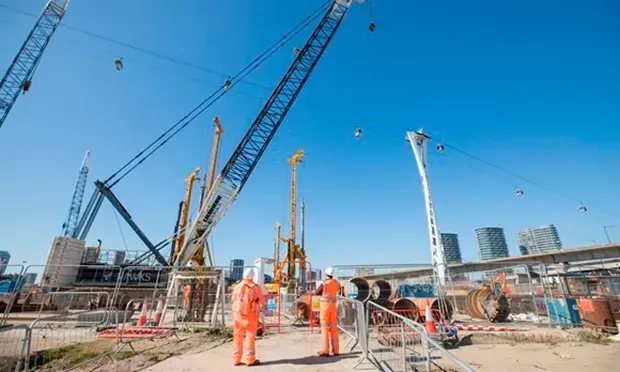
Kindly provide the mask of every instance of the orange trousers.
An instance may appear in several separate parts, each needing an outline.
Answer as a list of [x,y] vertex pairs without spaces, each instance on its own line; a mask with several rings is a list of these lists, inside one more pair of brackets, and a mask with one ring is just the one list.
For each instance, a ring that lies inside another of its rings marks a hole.
[[[236,320],[234,325],[233,338],[233,363],[238,365],[242,360],[243,354],[245,354],[245,364],[251,364],[256,361],[255,346],[258,327],[258,318],[253,321],[243,320]],[[245,346],[244,343],[244,336],[245,338]]]
[[339,354],[339,332],[338,328],[337,305],[334,303],[326,303],[328,304],[321,303],[320,320],[322,344],[321,352],[325,354],[330,354],[330,343],[332,353],[335,355]]

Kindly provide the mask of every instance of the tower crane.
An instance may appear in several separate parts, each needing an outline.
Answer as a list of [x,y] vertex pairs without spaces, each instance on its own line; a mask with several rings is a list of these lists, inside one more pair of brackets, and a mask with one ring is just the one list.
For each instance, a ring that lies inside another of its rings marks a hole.
[[[214,183],[221,138],[223,130],[219,117],[217,116],[212,120],[215,128],[215,134],[213,143],[208,175],[203,182],[201,189],[201,194],[200,205],[201,207],[205,199],[212,188]],[[204,246],[200,247],[194,257],[203,267],[204,263],[205,251],[206,251],[209,266],[214,266],[213,253],[212,255],[211,248],[207,240],[205,240]]]
[[292,64],[285,74],[224,167],[200,209],[199,214],[187,233],[187,238],[184,245],[175,262],[176,266],[185,265],[202,246],[213,229],[235,201],[285,117],[292,106],[339,27],[353,0],[335,0],[329,8],[308,40],[296,56]]
[[26,93],[30,88],[34,74],[41,60],[43,53],[65,14],[70,0],[49,0],[28,36],[0,82],[0,126],[1,128],[11,109],[18,97],[20,92]]
[[[193,186],[198,176],[200,169],[199,167],[196,167],[189,176],[185,180],[186,189],[179,221],[178,230],[178,235],[176,239],[175,250],[173,261],[178,255],[178,253],[183,245],[185,240],[185,229],[188,223],[189,219],[189,213],[191,205],[191,201],[193,190]],[[204,262],[200,263],[203,264]]]
[[63,236],[71,237],[75,233],[82,204],[89,169],[90,155],[90,151],[86,151],[85,155],[82,162],[72,198],[67,218],[62,227],[63,229]]

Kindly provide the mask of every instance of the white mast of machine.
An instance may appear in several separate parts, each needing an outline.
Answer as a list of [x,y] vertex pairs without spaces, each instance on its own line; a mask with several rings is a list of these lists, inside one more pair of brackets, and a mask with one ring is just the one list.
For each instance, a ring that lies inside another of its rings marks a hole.
[[422,132],[422,128],[419,131],[407,132],[406,140],[409,142],[413,150],[420,175],[425,200],[430,241],[434,276],[437,283],[442,287],[446,285],[447,267],[444,251],[433,205],[427,171],[427,141],[430,137]]

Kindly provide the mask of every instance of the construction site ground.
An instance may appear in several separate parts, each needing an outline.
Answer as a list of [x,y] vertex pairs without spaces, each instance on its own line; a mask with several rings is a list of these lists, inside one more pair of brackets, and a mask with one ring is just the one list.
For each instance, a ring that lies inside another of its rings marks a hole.
[[[510,372],[539,371],[551,371],[574,372],[586,370],[591,371],[614,371],[620,363],[620,342],[613,342],[593,332],[577,330],[571,331],[541,329],[520,333],[488,334],[468,334],[463,332],[461,345],[449,350],[477,371],[503,371]],[[141,341],[134,343],[138,354],[132,355],[127,348],[119,355],[123,360],[101,366],[98,371],[122,371],[183,372],[213,370],[218,371],[239,371],[233,366],[230,334],[216,337],[194,336],[182,342],[171,339],[167,341]],[[352,371],[360,353],[347,354],[345,349],[340,357],[321,358],[315,355],[320,345],[320,336],[316,329],[312,334],[305,328],[285,327],[280,334],[269,334],[257,341],[257,356],[263,364],[252,368],[258,371],[288,371],[292,370],[328,372],[334,371]],[[370,363],[364,362],[356,370],[376,370]],[[342,346],[348,341],[347,335],[341,335]]]

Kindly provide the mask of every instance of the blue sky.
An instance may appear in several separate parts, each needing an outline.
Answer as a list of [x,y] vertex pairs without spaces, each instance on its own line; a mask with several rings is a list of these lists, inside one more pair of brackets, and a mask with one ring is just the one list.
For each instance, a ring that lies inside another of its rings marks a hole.
[[[555,222],[566,248],[605,242],[603,225],[618,225],[609,230],[611,237],[620,240],[620,203],[617,197],[620,157],[620,8],[615,0],[581,1],[373,1],[372,14],[365,5],[355,4],[239,198],[213,233],[216,261],[223,265],[236,256],[248,260],[272,254],[274,221],[288,227],[289,169],[286,158],[302,147],[307,159],[300,167],[299,194],[307,201],[306,248],[313,267],[341,264],[428,262],[430,257],[422,193],[412,151],[404,141],[405,131],[421,127],[436,138],[529,178],[558,193],[553,194],[497,172],[454,152],[430,153],[430,177],[441,231],[458,233],[465,260],[477,260],[473,229],[484,225],[505,227],[511,254],[517,255],[516,230]],[[225,77],[168,62],[63,28],[52,39],[28,93],[20,97],[0,132],[0,248],[12,252],[14,262],[44,263],[52,238],[60,233],[84,151],[92,150],[91,172],[85,197],[91,196],[93,179],[104,179],[223,82]],[[323,2],[321,1],[179,1],[173,8],[163,1],[116,0],[103,2],[72,1],[64,23],[227,74],[233,74]],[[217,114],[224,124],[220,169],[270,94],[269,90],[244,83],[224,98],[115,188],[117,195],[153,242],[171,234],[186,175],[196,166],[205,167],[212,143],[211,119]],[[0,69],[7,68],[35,20],[0,7]],[[251,76],[251,80],[273,88],[293,59],[292,47],[302,45],[312,30],[307,29]],[[111,208],[106,201],[90,233],[89,245],[101,237],[105,248],[125,248]],[[0,1],[38,15],[45,1]],[[129,249],[144,249],[140,242],[126,225],[122,225]],[[126,64],[123,72],[114,71],[113,60],[122,56]],[[576,212],[580,200],[590,208],[586,215]],[[358,125],[366,132],[360,141],[352,135]],[[526,196],[515,198],[514,186],[523,187]],[[367,32],[370,16],[377,26],[375,33]]]

